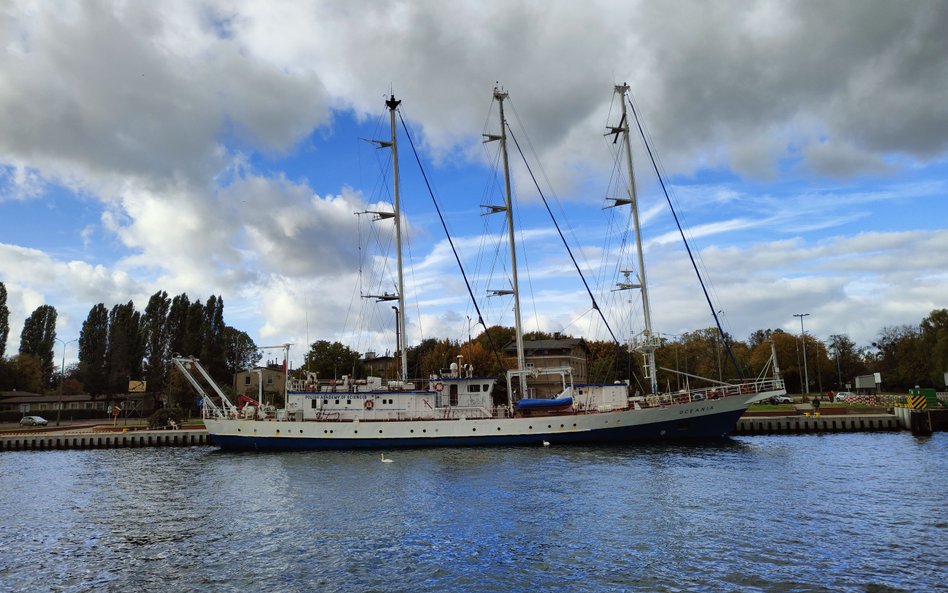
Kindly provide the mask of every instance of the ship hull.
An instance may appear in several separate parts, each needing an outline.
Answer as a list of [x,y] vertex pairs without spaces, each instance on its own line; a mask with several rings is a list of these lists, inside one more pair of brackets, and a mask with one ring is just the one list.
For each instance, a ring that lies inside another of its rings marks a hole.
[[389,449],[398,448],[535,445],[545,442],[552,444],[613,444],[715,439],[728,436],[750,402],[766,396],[759,393],[752,396],[742,396],[663,407],[588,413],[566,413],[529,417],[446,420],[355,421],[351,422],[232,420],[205,420],[212,443],[224,449],[257,450]]

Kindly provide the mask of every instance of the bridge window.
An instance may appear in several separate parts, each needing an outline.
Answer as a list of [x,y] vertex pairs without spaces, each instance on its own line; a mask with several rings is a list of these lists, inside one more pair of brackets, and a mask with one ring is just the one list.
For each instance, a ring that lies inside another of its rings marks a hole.
[[480,392],[480,388],[481,388],[480,384],[472,384],[468,386],[469,393],[470,392]]

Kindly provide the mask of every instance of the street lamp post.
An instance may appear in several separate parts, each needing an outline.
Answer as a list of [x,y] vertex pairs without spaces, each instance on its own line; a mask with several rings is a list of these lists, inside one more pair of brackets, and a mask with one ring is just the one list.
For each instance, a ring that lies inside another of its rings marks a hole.
[[61,371],[59,386],[59,400],[57,409],[56,424],[58,427],[60,423],[62,404],[64,374],[66,346],[70,343],[77,341],[77,339],[73,339],[68,341],[65,341],[59,338],[55,338],[55,340],[63,344],[63,351]]
[[805,393],[809,395],[809,384],[807,364],[806,351],[805,332],[803,324],[803,318],[810,315],[808,312],[803,314],[794,314],[793,317],[799,317],[801,325],[801,339],[803,343],[803,356],[805,379]]

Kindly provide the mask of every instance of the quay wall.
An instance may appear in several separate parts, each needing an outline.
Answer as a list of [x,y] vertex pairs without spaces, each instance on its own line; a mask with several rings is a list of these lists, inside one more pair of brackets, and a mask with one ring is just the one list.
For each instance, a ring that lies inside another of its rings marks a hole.
[[0,436],[0,451],[46,450],[63,449],[89,449],[196,446],[209,444],[208,434],[206,430],[186,430],[170,431],[157,431],[109,432],[94,432],[70,434],[17,434]]
[[787,416],[743,416],[737,423],[733,434],[739,435],[788,434],[884,431],[893,431],[902,430],[904,426],[894,414],[850,414],[846,415],[818,416],[814,415],[806,416],[795,415]]

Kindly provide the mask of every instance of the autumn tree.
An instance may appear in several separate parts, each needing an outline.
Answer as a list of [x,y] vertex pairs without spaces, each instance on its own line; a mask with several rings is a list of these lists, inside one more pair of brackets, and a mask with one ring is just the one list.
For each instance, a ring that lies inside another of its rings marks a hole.
[[931,312],[929,316],[922,320],[920,326],[921,334],[920,338],[921,348],[919,353],[924,359],[930,361],[930,368],[926,376],[919,381],[926,381],[931,385],[944,385],[945,379],[945,373],[948,373],[948,309],[938,309]]

